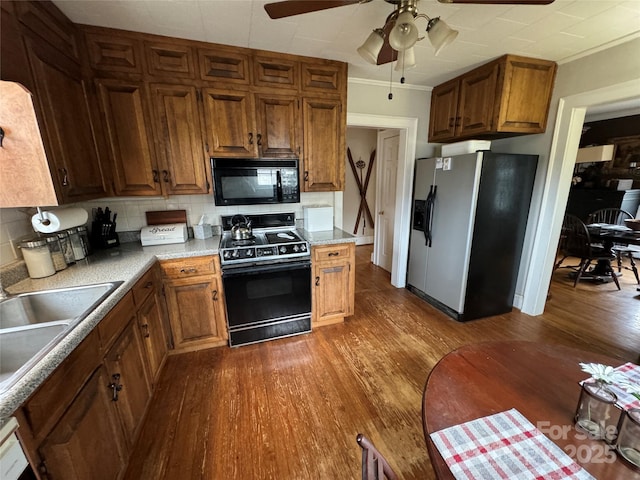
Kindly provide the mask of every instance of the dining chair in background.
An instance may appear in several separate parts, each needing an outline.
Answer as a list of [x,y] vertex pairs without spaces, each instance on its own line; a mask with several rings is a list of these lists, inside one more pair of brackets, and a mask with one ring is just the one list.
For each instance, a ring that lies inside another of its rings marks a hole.
[[367,437],[360,433],[356,437],[357,444],[362,448],[362,480],[397,480],[397,476],[385,458],[376,448]]
[[604,273],[611,276],[619,291],[621,289],[616,275],[611,266],[611,260],[616,258],[615,254],[601,246],[596,245],[592,245],[588,229],[585,224],[575,215],[567,214],[564,218],[561,232],[561,236],[558,253],[563,256],[562,260],[556,263],[554,270],[559,267],[560,263],[568,257],[576,257],[580,259],[579,265],[575,267],[576,273],[574,281],[574,289],[587,271],[593,261],[598,262],[604,270]]
[[[640,255],[640,251],[637,247],[621,244],[614,244],[612,249],[616,257],[618,272],[624,268],[633,272],[637,283],[640,284],[640,279],[633,254]],[[589,215],[588,224],[599,223],[625,226],[624,220],[634,218],[632,214],[624,210],[616,208],[606,208],[597,210]],[[623,266],[622,261],[622,257],[627,257],[631,266]]]

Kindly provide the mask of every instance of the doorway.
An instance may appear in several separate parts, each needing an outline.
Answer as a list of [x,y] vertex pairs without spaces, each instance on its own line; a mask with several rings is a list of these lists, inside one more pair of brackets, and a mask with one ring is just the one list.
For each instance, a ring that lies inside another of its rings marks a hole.
[[378,132],[377,140],[378,162],[378,168],[375,216],[376,220],[375,236],[373,256],[373,263],[390,272],[393,266],[394,234],[394,224],[396,213],[396,191],[400,134],[398,130],[387,129]]
[[[405,287],[408,254],[410,221],[411,217],[411,192],[415,159],[418,119],[406,117],[391,117],[376,115],[347,113],[347,127],[368,127],[378,129],[393,129],[398,131],[398,159],[397,176],[395,182],[395,217],[393,221],[393,231],[401,233],[394,235],[391,257],[391,284],[396,287],[401,288]],[[401,234],[406,231],[406,235]],[[376,247],[374,242],[374,251]]]

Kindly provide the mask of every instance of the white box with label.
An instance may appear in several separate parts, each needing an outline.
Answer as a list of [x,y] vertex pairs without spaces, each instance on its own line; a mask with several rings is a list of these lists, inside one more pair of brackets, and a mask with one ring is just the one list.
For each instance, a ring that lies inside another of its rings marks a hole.
[[309,206],[307,207],[303,207],[304,225],[304,229],[308,232],[333,230],[333,206]]

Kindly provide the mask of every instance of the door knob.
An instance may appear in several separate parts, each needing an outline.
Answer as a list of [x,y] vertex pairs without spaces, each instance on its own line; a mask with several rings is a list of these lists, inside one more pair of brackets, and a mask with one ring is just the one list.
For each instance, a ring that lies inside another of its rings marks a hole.
[[380,211],[379,214],[380,215],[384,215],[384,211]]

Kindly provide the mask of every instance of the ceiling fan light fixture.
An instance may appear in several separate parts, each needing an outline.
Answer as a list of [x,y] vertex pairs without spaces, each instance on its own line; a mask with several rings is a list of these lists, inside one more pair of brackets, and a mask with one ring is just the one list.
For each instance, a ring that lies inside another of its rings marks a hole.
[[418,40],[418,30],[414,21],[414,16],[410,11],[406,11],[399,14],[395,22],[395,25],[389,35],[389,43],[392,48],[397,51],[401,51],[413,47]]
[[376,27],[361,46],[357,50],[361,57],[370,63],[376,65],[378,56],[379,55],[384,43],[384,30]]
[[430,42],[435,49],[435,55],[437,56],[442,50],[445,47],[453,41],[457,36],[459,32],[450,28],[440,17],[436,17],[429,20],[427,27],[427,33]]
[[394,70],[397,71],[401,71],[416,67],[415,53],[415,49],[412,47],[398,52],[398,56]]

